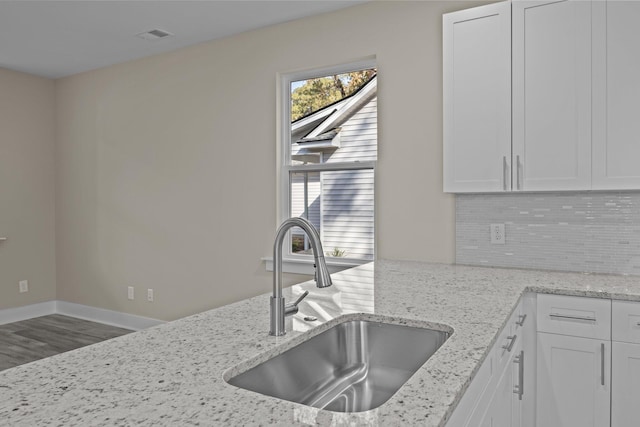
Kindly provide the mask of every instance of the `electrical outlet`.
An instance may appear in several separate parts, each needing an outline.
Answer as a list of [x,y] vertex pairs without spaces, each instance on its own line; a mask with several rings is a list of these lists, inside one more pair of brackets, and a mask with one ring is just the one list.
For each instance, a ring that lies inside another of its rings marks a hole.
[[149,302],[153,302],[154,300],[154,293],[153,289],[149,288],[148,290],[147,288],[147,301]]
[[20,281],[19,282],[19,292],[22,293],[28,292],[28,281],[26,280],[22,280]]
[[127,295],[129,300],[134,300],[135,296],[134,291],[134,287],[130,286],[129,286],[127,291],[128,291]]
[[505,244],[506,237],[505,234],[505,224],[490,224],[490,230],[491,236],[490,238],[491,244]]

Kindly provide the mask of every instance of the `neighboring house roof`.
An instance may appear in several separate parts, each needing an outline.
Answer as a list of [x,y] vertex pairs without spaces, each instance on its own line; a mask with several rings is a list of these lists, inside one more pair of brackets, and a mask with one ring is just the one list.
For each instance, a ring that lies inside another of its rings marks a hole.
[[296,155],[292,157],[297,160],[306,161],[300,156],[314,152],[325,152],[335,150],[340,148],[340,138],[339,133],[342,129],[339,127],[330,130],[319,135],[311,137],[307,137],[294,141],[303,149]]
[[314,141],[327,140],[328,134],[335,130],[336,132],[331,139],[336,136],[341,125],[377,95],[377,75],[374,75],[370,80],[357,91],[349,96],[329,105],[291,123],[291,140],[300,143],[304,143],[308,141]]
[[329,131],[313,137],[307,137],[300,139],[296,142],[300,144],[301,143],[314,142],[320,141],[331,140],[338,134],[341,129],[340,127],[332,129]]

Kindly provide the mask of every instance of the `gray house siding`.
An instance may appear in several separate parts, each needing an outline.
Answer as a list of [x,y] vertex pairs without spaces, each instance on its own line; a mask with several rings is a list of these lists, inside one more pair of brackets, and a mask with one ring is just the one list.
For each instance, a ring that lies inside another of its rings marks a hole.
[[341,147],[331,154],[325,154],[325,163],[330,163],[360,160],[361,161],[374,161],[377,157],[377,97],[373,97],[363,108],[342,124],[340,134]]
[[[308,178],[307,187],[309,208],[307,214],[307,219],[319,230],[321,230],[321,215],[320,202],[321,186],[320,173],[314,172],[308,174]],[[305,217],[304,190],[304,173],[296,173],[291,176],[291,216],[296,217]],[[292,234],[306,238],[306,236],[302,230],[295,226],[292,230]]]
[[[309,173],[308,196],[310,221],[319,229],[326,253],[336,249],[345,251],[344,256],[349,258],[374,259],[374,170],[350,170],[348,171],[328,171],[319,173]],[[362,161],[374,161],[377,157],[377,96],[373,98],[343,123],[339,134],[341,147],[332,152],[323,152],[322,163],[352,162],[357,160]],[[293,216],[301,216],[304,212],[304,195],[303,174],[292,174],[291,208]],[[300,144],[293,144],[292,154],[297,154],[301,149]],[[293,234],[303,234],[300,229]]]
[[321,218],[321,237],[326,251],[331,251],[335,248],[346,251],[343,256],[353,258],[373,259],[374,251],[374,175],[373,170],[358,170],[356,171],[346,171],[324,172],[321,179],[323,191],[320,205],[322,213]]
[[[370,259],[374,259],[374,170],[353,170],[347,171],[324,172],[321,176],[322,193],[320,206],[322,211],[321,236],[326,251],[331,251],[335,248],[345,251],[344,257]],[[377,97],[374,97],[355,114],[344,123],[340,132],[341,147],[325,159],[326,163],[356,161],[374,161],[377,157]]]

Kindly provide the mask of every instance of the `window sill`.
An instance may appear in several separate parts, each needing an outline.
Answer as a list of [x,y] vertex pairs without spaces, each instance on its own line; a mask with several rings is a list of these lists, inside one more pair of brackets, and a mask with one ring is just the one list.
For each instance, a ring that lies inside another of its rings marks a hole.
[[[314,275],[314,263],[313,259],[283,258],[282,272],[289,273],[309,275]],[[326,263],[330,273],[336,273],[343,270],[361,265],[372,261],[367,260],[344,259],[326,258]],[[265,262],[266,271],[273,271],[273,257],[264,257],[260,259]]]

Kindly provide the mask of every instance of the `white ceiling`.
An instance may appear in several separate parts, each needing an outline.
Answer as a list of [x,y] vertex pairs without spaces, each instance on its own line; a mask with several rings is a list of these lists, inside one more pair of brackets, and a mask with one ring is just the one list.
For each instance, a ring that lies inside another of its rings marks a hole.
[[[317,14],[333,11],[360,3],[366,0],[327,0],[279,1],[264,0],[252,1],[238,0],[232,1],[210,0],[206,1],[176,0],[97,0],[71,1],[49,0],[36,1],[28,0],[0,0],[0,67],[51,78],[57,78],[164,52],[250,30]],[[135,35],[153,29],[161,29],[176,35],[153,41],[144,40]]]

